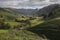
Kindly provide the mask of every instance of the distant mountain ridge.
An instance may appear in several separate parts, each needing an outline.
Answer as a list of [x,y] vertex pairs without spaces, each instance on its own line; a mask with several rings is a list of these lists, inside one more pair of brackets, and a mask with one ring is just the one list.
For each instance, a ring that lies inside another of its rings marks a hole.
[[18,9],[6,8],[1,8],[3,9],[10,12],[14,13],[23,14],[33,14],[37,12],[39,10],[37,9]]
[[41,16],[41,15],[45,14],[49,13],[48,14],[53,11],[60,6],[58,5],[60,4],[54,4],[47,6],[43,8],[36,12],[36,14]]
[[37,12],[38,9],[17,9],[13,10],[13,11],[24,14],[35,14],[33,13]]

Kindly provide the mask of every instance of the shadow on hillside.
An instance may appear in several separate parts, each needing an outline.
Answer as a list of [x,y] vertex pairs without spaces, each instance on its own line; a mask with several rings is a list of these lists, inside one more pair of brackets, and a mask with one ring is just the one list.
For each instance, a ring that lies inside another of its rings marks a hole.
[[34,27],[30,28],[28,28],[28,31],[30,31],[39,35],[40,37],[49,39],[50,40],[60,40],[60,27],[59,23],[60,25],[60,20],[52,20],[54,21],[46,22],[45,22]]

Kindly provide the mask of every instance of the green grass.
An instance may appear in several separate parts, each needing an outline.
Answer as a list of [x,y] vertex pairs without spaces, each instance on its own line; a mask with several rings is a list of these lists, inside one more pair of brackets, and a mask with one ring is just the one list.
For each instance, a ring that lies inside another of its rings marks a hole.
[[4,23],[8,23],[12,26],[20,24],[19,22],[15,22],[11,21],[13,22],[6,22]]
[[40,24],[44,22],[44,20],[40,17],[36,17],[38,18],[34,20],[30,20],[31,24],[32,28],[33,27]]
[[38,40],[36,39],[41,40],[45,40],[43,38],[38,36],[38,35],[28,31],[24,30],[24,31],[12,30],[7,30],[9,31],[5,30],[0,30],[0,32],[3,32],[1,33],[0,34],[0,40]]
[[0,33],[7,33],[9,31],[7,30],[0,30]]

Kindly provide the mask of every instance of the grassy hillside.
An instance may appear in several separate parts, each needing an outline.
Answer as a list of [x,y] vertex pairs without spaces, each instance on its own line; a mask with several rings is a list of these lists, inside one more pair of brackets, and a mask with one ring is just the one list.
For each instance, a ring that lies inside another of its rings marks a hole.
[[[16,14],[12,13],[6,10],[3,9],[0,9],[0,40],[37,40],[38,39],[38,40],[44,40],[43,38],[38,36],[37,34],[30,32],[26,30],[27,27],[32,27],[32,26],[38,25],[40,23],[39,20],[40,20],[40,17],[30,17],[29,16],[27,17],[27,16],[19,16],[18,14],[16,15]],[[17,15],[18,15],[18,16]],[[39,22],[39,23],[38,23]]]
[[0,9],[0,18],[6,18],[4,19],[10,20],[16,18],[17,16],[7,11],[3,10]]

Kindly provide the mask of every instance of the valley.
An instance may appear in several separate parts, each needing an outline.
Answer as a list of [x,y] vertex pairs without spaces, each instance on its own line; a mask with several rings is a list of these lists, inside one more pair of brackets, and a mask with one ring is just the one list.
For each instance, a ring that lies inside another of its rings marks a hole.
[[[18,11],[15,12],[15,10],[14,9],[12,10],[12,9],[7,9],[10,10],[10,11],[7,11],[6,8],[0,8],[0,40],[57,40],[60,39],[59,37],[60,37],[60,5],[59,4],[55,4],[45,7],[44,8],[37,11],[35,9],[34,13],[32,12],[33,13],[28,15],[28,14],[23,14],[20,12],[18,13]],[[11,11],[13,11],[11,12]],[[23,12],[25,12],[23,11]],[[44,11],[42,12],[42,11]],[[25,9],[24,9],[25,10]],[[27,9],[26,9],[27,10]],[[50,10],[51,9],[51,10]],[[20,10],[19,10],[20,11]],[[49,10],[50,10],[50,11]],[[28,12],[27,13],[28,13]],[[35,13],[35,14],[34,14]]]

